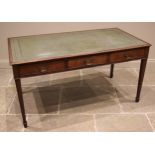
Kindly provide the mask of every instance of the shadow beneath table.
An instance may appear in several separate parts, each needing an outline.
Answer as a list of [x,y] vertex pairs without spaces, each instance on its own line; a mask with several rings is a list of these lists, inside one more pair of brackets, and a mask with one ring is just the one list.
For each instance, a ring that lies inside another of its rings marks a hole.
[[[60,106],[61,104],[61,110],[68,108],[72,108],[86,105],[99,103],[104,102],[106,102],[113,99],[115,93],[115,89],[114,89],[112,84],[110,81],[109,77],[102,72],[87,74],[82,77],[82,80],[79,76],[75,76],[70,78],[66,78],[58,80],[54,80],[51,85],[44,87],[38,87],[30,89],[25,90],[24,93],[32,93],[34,98],[35,106],[38,109],[33,112],[32,108],[30,111],[32,112],[29,112],[29,108],[34,107],[32,106],[27,108],[28,113],[37,113],[41,114],[48,113],[57,113]],[[110,103],[113,104],[115,103]]]
[[[27,112],[30,113],[42,114],[53,113],[57,113],[61,106],[61,110],[69,109],[79,107],[83,107],[87,105],[94,104],[95,106],[99,106],[97,104],[102,102],[104,105],[104,102],[109,102],[109,104],[105,104],[105,106],[111,106],[116,103],[115,102],[111,102],[114,98],[116,94],[115,93],[115,88],[114,88],[110,78],[102,72],[97,72],[95,73],[88,74],[84,75],[81,79],[79,76],[75,76],[70,78],[65,78],[60,80],[56,80],[52,81],[52,84],[47,86],[42,87],[30,88],[24,90],[24,94],[30,93],[33,94],[34,105],[30,106],[36,108],[36,110],[29,109],[28,104],[27,107]],[[25,103],[26,105],[26,100]]]

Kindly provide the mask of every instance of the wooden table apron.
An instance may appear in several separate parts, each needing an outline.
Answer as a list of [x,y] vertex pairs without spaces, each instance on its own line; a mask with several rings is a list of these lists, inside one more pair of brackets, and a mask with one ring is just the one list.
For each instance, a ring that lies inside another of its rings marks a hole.
[[[141,60],[139,75],[137,90],[135,101],[138,102],[140,98],[140,95],[143,81],[146,65],[148,57],[150,44],[149,46],[149,44],[142,47],[130,48],[122,50],[115,50],[110,52],[108,51],[109,52],[90,53],[73,56],[66,56],[49,60],[39,60],[37,61],[18,64],[12,64],[13,72],[16,86],[20,105],[23,122],[24,127],[27,127],[27,123],[24,104],[22,92],[21,81],[20,79],[23,78],[41,75],[50,74],[59,72],[63,72],[73,70],[92,67],[103,65],[111,65],[110,76],[110,78],[113,78],[114,64],[124,62],[136,60]],[[11,51],[10,42],[9,43],[9,51]],[[9,56],[11,55],[10,52]]]

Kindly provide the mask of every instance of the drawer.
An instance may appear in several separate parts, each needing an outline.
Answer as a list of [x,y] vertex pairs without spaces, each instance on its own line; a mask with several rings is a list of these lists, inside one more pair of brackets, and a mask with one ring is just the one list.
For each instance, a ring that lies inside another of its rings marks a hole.
[[68,61],[68,69],[84,68],[86,67],[100,65],[109,63],[108,62],[108,57],[105,53],[104,55],[90,56],[77,58],[73,58]]
[[49,62],[39,63],[28,64],[20,65],[19,67],[19,71],[18,69],[20,77],[24,77],[28,76],[39,75],[51,73],[56,72],[64,71],[65,69],[65,63],[62,61],[57,61],[53,62]]
[[117,62],[128,61],[136,59],[139,59],[145,57],[146,53],[145,55],[145,50],[143,49],[133,49],[135,50],[130,50],[118,52],[111,53],[110,58],[110,62],[112,63]]

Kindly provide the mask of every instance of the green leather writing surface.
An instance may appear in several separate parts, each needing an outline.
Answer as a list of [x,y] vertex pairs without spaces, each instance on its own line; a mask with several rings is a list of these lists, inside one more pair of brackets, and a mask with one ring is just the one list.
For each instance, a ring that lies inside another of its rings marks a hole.
[[43,59],[48,59],[52,58],[69,56],[83,54],[99,52],[106,52],[112,50],[122,49],[130,47],[136,47],[143,46],[147,45],[147,43],[138,39],[135,37],[116,28],[112,28],[114,29],[105,29],[91,30],[72,32],[49,34],[38,35],[19,37],[15,37],[10,39],[12,55],[13,63],[21,63]]

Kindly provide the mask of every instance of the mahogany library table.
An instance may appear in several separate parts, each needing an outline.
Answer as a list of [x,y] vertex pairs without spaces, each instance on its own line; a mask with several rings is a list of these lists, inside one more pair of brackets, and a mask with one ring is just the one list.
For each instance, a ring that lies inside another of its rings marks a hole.
[[17,37],[8,38],[9,59],[12,66],[15,81],[19,100],[23,122],[25,129],[27,126],[26,115],[24,105],[21,83],[21,78],[23,78],[54,73],[67,71],[85,68],[108,64],[111,65],[110,77],[113,77],[114,64],[124,62],[136,60],[141,59],[138,84],[136,97],[135,101],[138,102],[140,98],[140,94],[142,86],[145,70],[149,52],[150,44],[120,29],[116,28],[109,28],[107,29],[100,29],[80,31],[59,33],[47,34],[36,35]]

